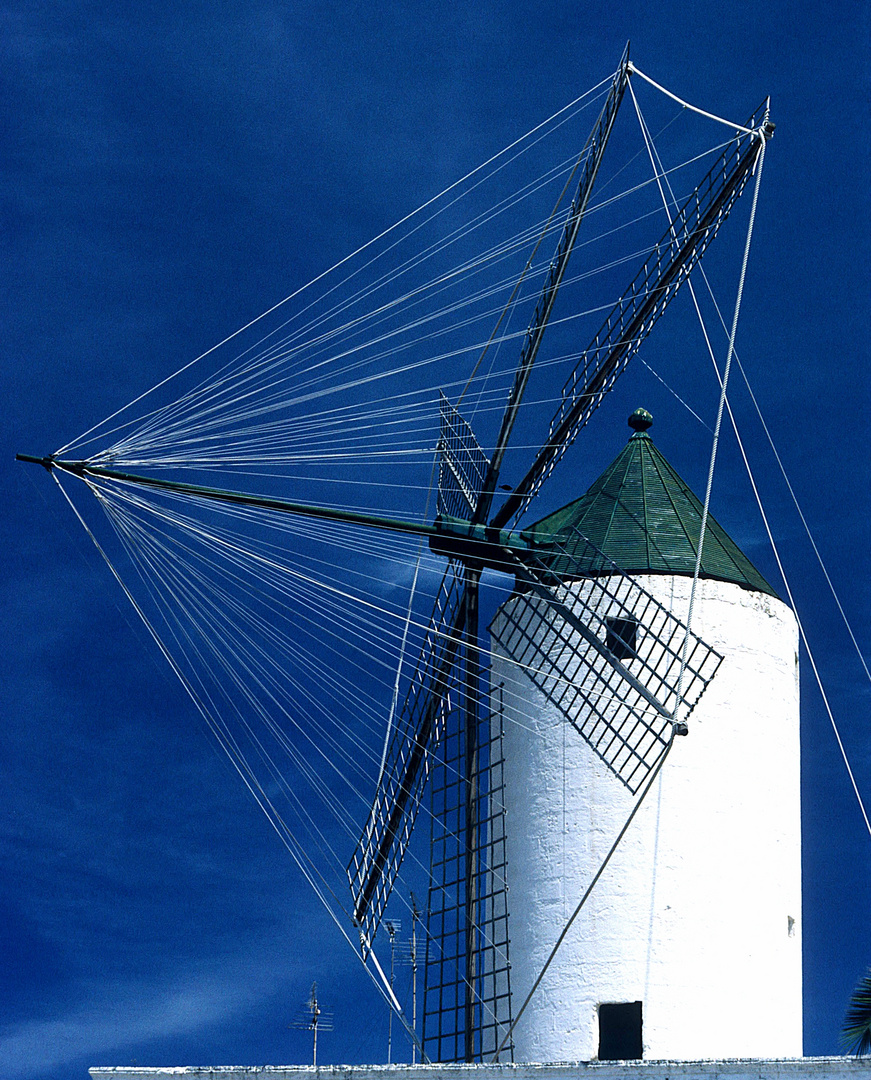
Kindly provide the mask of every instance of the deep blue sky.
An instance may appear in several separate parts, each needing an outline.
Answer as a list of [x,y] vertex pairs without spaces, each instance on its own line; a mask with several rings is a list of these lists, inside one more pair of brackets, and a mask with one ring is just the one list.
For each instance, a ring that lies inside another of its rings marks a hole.
[[[778,130],[767,154],[740,346],[792,482],[861,646],[869,643],[868,348],[868,12],[862,4],[573,4],[544,0],[470,5],[225,2],[99,5],[23,2],[2,5],[4,247],[7,266],[3,308],[4,613],[0,916],[0,1075],[58,1080],[84,1076],[87,1065],[305,1063],[308,1042],[290,1026],[314,978],[337,1021],[320,1046],[322,1062],[385,1061],[387,1019],[260,814],[212,746],[47,475],[12,461],[15,451],[46,454],[236,328],[610,73],[628,38],[638,66],[689,100],[739,121],[768,93]],[[871,959],[871,845],[806,663],[803,690],[805,1052],[833,1053],[847,995]],[[871,803],[869,687],[783,491],[772,482],[772,511],[800,607],[864,798]],[[776,573],[732,450],[727,447],[714,512],[773,579]],[[677,434],[656,428],[657,443],[700,491],[706,461]],[[588,484],[623,445],[622,428],[586,445]]]

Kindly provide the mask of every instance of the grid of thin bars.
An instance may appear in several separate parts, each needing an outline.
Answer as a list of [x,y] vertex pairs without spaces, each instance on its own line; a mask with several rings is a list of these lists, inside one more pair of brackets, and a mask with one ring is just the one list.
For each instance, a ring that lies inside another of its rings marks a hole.
[[[481,763],[479,788],[486,802],[486,814],[479,814],[480,846],[485,855],[481,868],[482,886],[477,890],[482,928],[479,945],[480,967],[479,997],[482,1003],[480,1027],[480,1060],[491,1060],[512,1022],[510,978],[506,816],[504,790],[504,722],[503,689],[502,684],[491,692],[491,711],[486,729],[489,737],[483,748],[488,760]],[[509,1042],[500,1056],[507,1061],[513,1061],[513,1041]]]
[[430,622],[404,701],[395,724],[370,814],[347,871],[357,920],[366,943],[371,946],[407,847],[444,724],[447,694],[457,649],[456,643],[462,630],[463,587],[456,565],[451,563],[443,577]]
[[470,426],[448,401],[444,394],[440,394],[440,437],[438,447],[439,472],[438,477],[437,506],[439,514],[470,520],[476,509],[489,464],[488,459],[478,444]]
[[[596,754],[631,791],[636,792],[658,760],[669,739],[672,718],[683,719],[693,709],[722,661],[720,654],[690,632],[682,681],[680,675],[684,661],[685,625],[636,582],[576,532],[577,560],[589,566],[595,554],[599,574],[569,584],[557,580],[543,563],[529,567],[537,583],[549,585],[550,599],[531,591],[512,598],[502,608],[490,631],[494,640],[573,725]],[[616,619],[636,622],[637,630],[632,656],[619,660],[605,646]],[[606,648],[600,652],[580,635],[572,622],[579,619]],[[626,676],[627,672],[653,696],[667,715],[658,711]],[[560,567],[569,566],[573,557],[559,544]],[[684,712],[675,716],[680,703]]]
[[[505,827],[503,746],[503,715],[500,689],[496,709],[478,722],[477,748],[473,773],[476,792],[473,866],[474,978],[466,983],[466,783],[463,778],[466,756],[466,739],[460,714],[453,713],[432,778],[431,875],[427,916],[427,949],[422,1046],[432,1061],[447,1062],[490,1060],[511,1023],[506,831]],[[467,994],[470,988],[473,996],[471,1054],[467,1057]],[[513,1042],[501,1053],[502,1060],[513,1061]]]

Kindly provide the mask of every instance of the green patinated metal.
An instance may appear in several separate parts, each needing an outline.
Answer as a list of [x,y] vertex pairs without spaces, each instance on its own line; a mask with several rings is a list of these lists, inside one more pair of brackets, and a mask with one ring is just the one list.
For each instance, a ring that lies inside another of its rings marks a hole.
[[[635,430],[626,447],[588,490],[586,494],[525,530],[524,535],[543,548],[552,537],[558,540],[567,554],[551,556],[550,568],[563,577],[594,576],[602,570],[594,552],[582,541],[585,537],[626,572],[640,573],[694,575],[703,505],[657,449],[647,432],[653,418],[644,410],[637,410],[628,421]],[[709,513],[700,576],[733,583],[777,597],[777,593]]]

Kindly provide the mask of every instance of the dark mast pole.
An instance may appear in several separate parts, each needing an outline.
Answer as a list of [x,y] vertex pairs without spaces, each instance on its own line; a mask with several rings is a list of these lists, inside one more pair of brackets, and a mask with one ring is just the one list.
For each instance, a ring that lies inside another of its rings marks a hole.
[[464,940],[465,966],[464,977],[464,1060],[472,1063],[475,1059],[475,1018],[478,977],[477,964],[477,943],[478,828],[478,740],[480,717],[480,692],[481,666],[478,643],[479,625],[479,599],[480,571],[467,564],[465,569],[466,605],[465,640],[465,713],[464,765],[463,778],[465,791]]

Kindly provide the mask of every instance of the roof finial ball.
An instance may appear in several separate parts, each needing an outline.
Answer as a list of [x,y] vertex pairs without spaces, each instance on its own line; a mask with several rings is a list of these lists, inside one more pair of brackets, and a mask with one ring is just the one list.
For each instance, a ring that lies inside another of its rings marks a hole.
[[636,432],[644,432],[653,424],[653,416],[646,410],[642,408],[638,408],[628,417],[628,425]]

